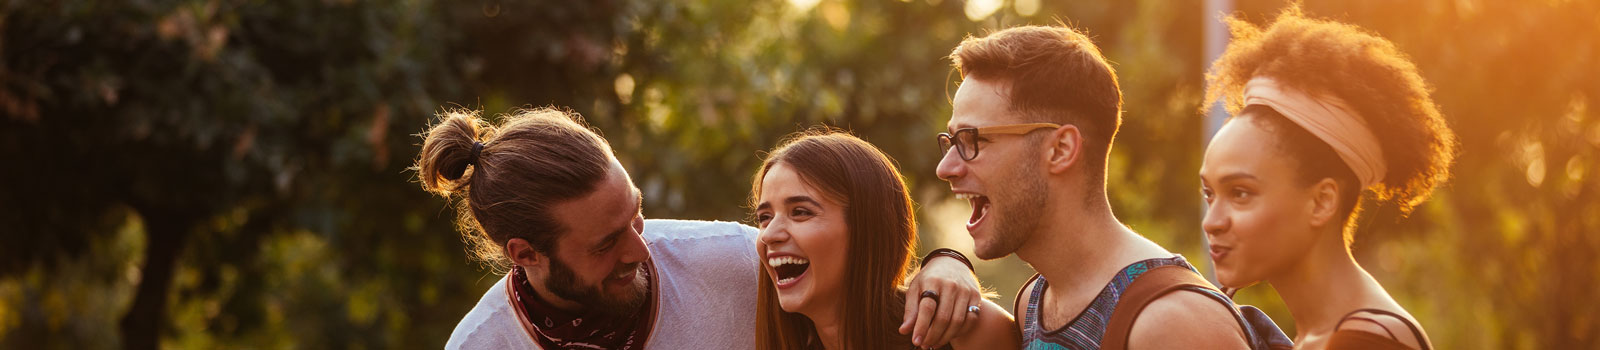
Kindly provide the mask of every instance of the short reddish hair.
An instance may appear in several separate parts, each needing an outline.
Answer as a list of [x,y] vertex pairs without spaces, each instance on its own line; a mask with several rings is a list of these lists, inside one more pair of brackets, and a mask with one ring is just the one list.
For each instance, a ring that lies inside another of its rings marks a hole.
[[1095,179],[1103,180],[1105,159],[1120,124],[1122,97],[1115,72],[1092,41],[1079,31],[1063,26],[1021,26],[998,31],[982,37],[968,37],[948,56],[964,78],[976,78],[995,81],[1002,85],[1012,111],[1017,112],[1029,121],[1076,125],[1084,135],[1091,173]]

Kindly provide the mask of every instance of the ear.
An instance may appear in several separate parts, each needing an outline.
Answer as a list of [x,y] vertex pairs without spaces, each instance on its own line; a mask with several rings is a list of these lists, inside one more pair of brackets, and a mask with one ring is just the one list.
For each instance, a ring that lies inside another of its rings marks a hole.
[[542,264],[548,258],[543,254],[538,252],[527,240],[520,238],[512,238],[507,243],[505,247],[507,257],[511,259],[514,264],[526,268],[536,267]]
[[1312,185],[1310,192],[1311,206],[1310,224],[1314,227],[1321,227],[1325,226],[1334,219],[1341,205],[1339,197],[1339,184],[1331,178],[1324,178]]
[[1075,125],[1068,124],[1056,129],[1050,133],[1050,141],[1047,161],[1051,174],[1060,174],[1070,169],[1078,163],[1082,156],[1083,136],[1080,129]]

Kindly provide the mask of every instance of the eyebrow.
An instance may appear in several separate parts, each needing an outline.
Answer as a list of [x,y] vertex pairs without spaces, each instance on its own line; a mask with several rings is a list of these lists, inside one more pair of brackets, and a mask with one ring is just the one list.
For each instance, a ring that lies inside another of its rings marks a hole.
[[[809,203],[815,206],[821,207],[821,203],[808,196],[792,196],[784,200],[784,204]],[[757,208],[757,210],[766,210],[772,208],[770,202],[762,202]]]
[[819,202],[807,196],[793,196],[785,199],[785,204],[805,203],[809,203],[815,206],[821,207]]
[[[1235,172],[1224,176],[1217,181],[1219,183],[1225,183],[1237,180],[1244,179],[1258,180],[1258,178],[1251,174],[1239,172]],[[1201,176],[1202,183],[1205,179],[1204,176]]]
[[947,123],[946,132],[954,132],[962,129],[969,128],[973,128],[973,126],[968,125],[964,123]]
[[[610,233],[593,245],[591,246],[591,250],[597,250],[603,246],[609,241],[613,240],[625,232],[631,226],[633,216],[630,215],[629,219],[619,228]],[[633,213],[636,215],[642,211],[642,194],[640,190],[634,187],[633,191],[637,199],[636,211]]]
[[636,214],[642,213],[643,202],[642,191],[635,187],[633,192],[634,192],[637,198]]

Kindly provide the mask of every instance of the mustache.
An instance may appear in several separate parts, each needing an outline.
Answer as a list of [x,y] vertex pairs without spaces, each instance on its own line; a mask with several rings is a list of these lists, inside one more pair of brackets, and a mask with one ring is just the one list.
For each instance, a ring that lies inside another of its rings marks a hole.
[[627,273],[627,272],[639,270],[642,265],[642,261],[633,263],[622,266],[615,270],[611,272],[608,276],[615,276]]

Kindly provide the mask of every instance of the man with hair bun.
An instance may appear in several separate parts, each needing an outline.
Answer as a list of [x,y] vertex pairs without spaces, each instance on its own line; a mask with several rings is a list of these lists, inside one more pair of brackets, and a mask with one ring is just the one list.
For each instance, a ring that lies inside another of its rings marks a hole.
[[[459,226],[473,256],[507,274],[491,287],[457,326],[445,347],[449,349],[742,349],[753,348],[758,266],[754,229],[737,223],[675,220],[644,220],[642,196],[604,138],[586,126],[576,114],[562,109],[540,108],[515,112],[497,126],[481,120],[476,111],[450,111],[426,133],[415,167],[423,189],[447,198],[457,205]],[[975,278],[962,261],[947,258],[932,260],[913,282],[939,286],[953,293],[976,296],[979,292]],[[936,319],[953,330],[971,325],[950,321],[950,314],[906,315]]]

